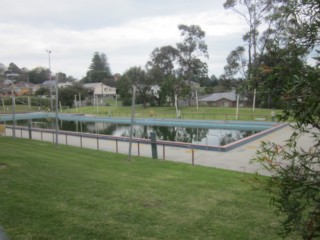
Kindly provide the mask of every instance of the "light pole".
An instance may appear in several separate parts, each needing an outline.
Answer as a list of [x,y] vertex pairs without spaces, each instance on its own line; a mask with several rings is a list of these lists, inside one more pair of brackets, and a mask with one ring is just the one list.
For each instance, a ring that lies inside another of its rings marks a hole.
[[15,99],[14,86],[13,77],[18,76],[18,74],[12,73],[8,73],[7,76],[10,77],[11,75],[12,79],[11,86],[12,104],[12,120],[13,122],[12,135],[15,140],[15,129],[16,125],[15,112]]
[[50,111],[52,111],[53,107],[52,91],[52,86],[51,82],[52,78],[51,69],[51,60],[50,58],[51,50],[46,50],[47,54],[48,52],[49,67],[49,75],[50,91]]
[[256,97],[256,89],[254,89],[253,98],[253,106],[252,111],[254,112],[255,111]]
[[58,123],[58,103],[59,99],[58,92],[58,76],[60,75],[56,74],[55,89],[55,104],[56,102],[55,107],[55,124],[56,136],[55,140],[56,138],[56,145],[58,145],[58,126],[59,128]]
[[133,91],[132,98],[131,115],[130,131],[129,142],[129,149],[128,158],[129,162],[131,160],[132,150],[132,146],[133,130],[134,119],[135,111],[135,103],[136,87],[137,86],[133,85]]

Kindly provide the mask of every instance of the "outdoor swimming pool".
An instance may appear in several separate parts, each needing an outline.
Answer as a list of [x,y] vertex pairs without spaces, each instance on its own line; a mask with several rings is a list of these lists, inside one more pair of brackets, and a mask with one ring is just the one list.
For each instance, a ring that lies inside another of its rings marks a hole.
[[[226,121],[213,121],[174,119],[150,119],[134,119],[133,133],[133,137],[137,139],[148,139],[151,132],[155,132],[159,141],[165,141],[169,144],[171,142],[192,144],[195,148],[211,150],[227,151],[259,137],[274,131],[286,125],[270,122]],[[103,117],[68,114],[58,114],[59,124],[59,130],[78,132],[99,134],[109,136],[128,138],[130,130],[130,118],[119,118]],[[45,113],[31,114],[16,114],[15,118],[18,126],[26,126],[30,120],[32,128],[42,128],[55,129],[55,114]],[[9,125],[13,118],[10,114],[5,116],[0,116],[0,122],[7,122]]]

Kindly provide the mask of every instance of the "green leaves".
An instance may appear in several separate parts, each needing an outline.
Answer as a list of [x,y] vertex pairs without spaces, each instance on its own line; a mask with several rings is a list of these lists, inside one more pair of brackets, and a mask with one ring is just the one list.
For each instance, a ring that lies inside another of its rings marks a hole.
[[83,80],[87,83],[91,83],[102,82],[107,79],[110,78],[112,78],[112,76],[109,64],[105,53],[103,53],[95,52],[92,59],[92,62],[89,68],[89,72],[88,70],[86,76]]

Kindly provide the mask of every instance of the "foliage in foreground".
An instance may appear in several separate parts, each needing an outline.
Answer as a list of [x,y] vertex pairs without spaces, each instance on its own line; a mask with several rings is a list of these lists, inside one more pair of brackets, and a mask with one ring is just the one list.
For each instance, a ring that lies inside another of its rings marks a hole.
[[127,156],[67,146],[55,146],[50,143],[23,139],[14,139],[1,137],[0,142],[1,149],[0,162],[0,223],[11,239],[204,239],[278,239],[275,230],[279,224],[274,220],[271,210],[265,207],[268,201],[263,193],[252,190],[243,180],[248,174],[153,160],[144,158],[134,158],[132,162],[127,162]]
[[[314,59],[318,61],[315,67],[305,66],[296,72],[281,73],[285,66],[277,65],[269,69],[272,73],[278,67],[278,77],[283,78],[289,76],[290,81],[283,86],[283,92],[282,97],[286,104],[283,116],[281,120],[293,119],[296,123],[293,134],[290,138],[283,146],[273,143],[263,143],[261,148],[258,152],[255,160],[265,165],[274,175],[264,183],[265,189],[270,193],[274,204],[279,212],[286,217],[282,224],[283,236],[290,236],[290,234],[294,234],[300,238],[307,239],[320,239],[320,98],[319,100],[320,93],[319,84],[320,80],[319,57],[319,53],[320,40],[319,35],[320,23],[319,18],[320,6],[320,2],[315,0],[296,0],[294,1],[275,1],[282,4],[275,16],[277,16],[276,21],[278,28],[277,34],[286,47],[289,47],[291,53],[293,49],[301,49],[307,52],[315,51],[317,55]],[[298,67],[298,64],[292,65]]]
[[[296,77],[296,81],[292,83],[293,85],[287,93],[288,108],[285,112],[283,119],[293,118],[297,122],[293,129],[295,129],[291,137],[283,146],[269,142],[264,142],[258,152],[255,160],[261,163],[269,170],[273,173],[273,176],[263,183],[265,188],[272,196],[272,202],[280,213],[287,217],[283,222],[283,236],[287,236],[293,233],[300,236],[304,239],[320,239],[320,122],[320,103],[319,98],[320,94],[318,85],[319,79],[319,71],[309,73],[304,77],[300,78]],[[303,142],[307,137],[310,142],[310,146]]]

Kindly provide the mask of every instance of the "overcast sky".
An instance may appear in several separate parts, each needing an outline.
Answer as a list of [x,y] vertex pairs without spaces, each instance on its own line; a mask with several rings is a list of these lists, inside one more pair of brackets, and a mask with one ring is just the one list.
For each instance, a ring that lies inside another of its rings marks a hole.
[[226,63],[226,58],[231,50],[242,44],[242,34],[248,30],[246,26],[237,15],[223,8],[224,0],[163,0],[159,1],[147,0],[40,0],[1,0],[0,27],[0,63],[7,66],[12,62],[16,64],[21,68],[25,67],[31,70],[39,66],[48,67],[48,56],[46,49],[51,50],[51,68],[53,73],[62,72],[80,79],[85,76],[95,51],[106,53],[112,73],[122,73],[134,65],[144,67],[149,58],[151,52],[157,47],[168,45],[173,45],[182,40],[177,25],[182,24],[189,25],[193,24],[198,25],[206,32],[206,42],[208,46],[209,54],[208,64],[209,70],[209,76],[213,74],[220,76]]

